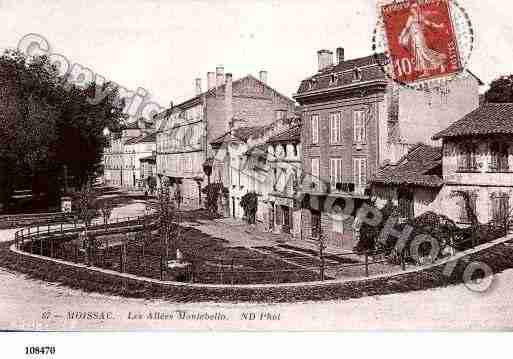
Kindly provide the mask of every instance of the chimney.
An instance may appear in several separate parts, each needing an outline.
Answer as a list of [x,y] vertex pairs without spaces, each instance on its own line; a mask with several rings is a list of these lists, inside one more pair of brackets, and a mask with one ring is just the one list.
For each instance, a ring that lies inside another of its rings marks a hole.
[[232,74],[227,72],[226,76],[225,97],[225,111],[227,122],[228,130],[233,117],[233,99]]
[[324,50],[320,50],[317,52],[318,56],[318,70],[321,71],[330,66],[333,65],[333,53],[332,51],[323,49]]
[[337,64],[344,62],[345,52],[343,47],[338,47],[336,50],[337,60]]
[[201,78],[196,78],[195,81],[195,89],[196,95],[200,95],[202,93]]
[[260,81],[266,84],[267,84],[267,77],[268,75],[267,71],[263,70],[262,69],[259,73],[259,77]]
[[207,90],[213,89],[215,87],[216,83],[216,76],[214,72],[208,72],[207,75],[207,84],[208,88]]
[[217,66],[216,69],[216,87],[219,87],[223,85],[224,83],[224,67],[222,66]]

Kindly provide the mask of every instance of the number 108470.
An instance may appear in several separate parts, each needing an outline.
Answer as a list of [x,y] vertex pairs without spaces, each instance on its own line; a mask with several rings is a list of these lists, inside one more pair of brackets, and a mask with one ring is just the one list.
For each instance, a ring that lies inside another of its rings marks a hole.
[[28,346],[26,347],[25,348],[25,355],[54,355],[56,351],[55,347],[53,346]]

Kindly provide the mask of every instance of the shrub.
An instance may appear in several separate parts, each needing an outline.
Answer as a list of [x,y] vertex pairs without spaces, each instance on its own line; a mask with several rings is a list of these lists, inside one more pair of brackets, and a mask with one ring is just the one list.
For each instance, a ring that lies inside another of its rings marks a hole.
[[244,210],[248,223],[253,224],[256,222],[256,214],[258,206],[258,195],[254,192],[247,192],[241,199],[240,204],[241,206]]
[[[360,229],[360,236],[357,244],[354,249],[355,252],[360,253],[377,251],[381,251],[390,246],[388,245],[384,245],[378,242],[379,236],[385,224],[389,218],[392,214],[397,212],[398,207],[394,205],[391,201],[388,201],[383,208],[380,210],[383,217],[381,223],[376,226],[372,226],[366,223],[362,223]],[[395,243],[389,249],[384,252],[389,253]],[[372,202],[368,205],[375,207],[375,203]]]
[[218,209],[218,205],[219,197],[221,193],[225,196],[227,196],[229,192],[227,188],[221,183],[212,183],[202,188],[201,192],[206,194],[206,209],[213,213],[217,213]]

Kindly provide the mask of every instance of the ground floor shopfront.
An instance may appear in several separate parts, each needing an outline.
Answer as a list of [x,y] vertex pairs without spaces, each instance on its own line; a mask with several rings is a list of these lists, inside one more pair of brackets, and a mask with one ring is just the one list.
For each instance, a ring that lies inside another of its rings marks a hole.
[[355,217],[361,207],[368,199],[363,196],[355,196],[348,194],[306,194],[302,195],[301,206],[299,214],[301,233],[302,238],[317,241],[322,237],[328,246],[346,249],[352,251],[357,243],[357,235],[355,232]]

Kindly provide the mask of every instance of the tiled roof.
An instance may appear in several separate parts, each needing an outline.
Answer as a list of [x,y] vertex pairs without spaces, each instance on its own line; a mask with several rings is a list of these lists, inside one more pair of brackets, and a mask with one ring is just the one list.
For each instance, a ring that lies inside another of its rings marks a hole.
[[272,137],[267,141],[268,143],[299,142],[300,142],[301,132],[301,128],[297,126],[291,128]]
[[441,175],[442,157],[442,151],[440,147],[434,147],[423,144],[419,144],[414,147],[404,156],[400,159],[396,165],[387,165],[378,170],[378,173],[370,181],[376,183],[394,185],[413,185],[431,187],[441,187],[444,183]]
[[250,155],[263,155],[267,153],[267,144],[259,144],[257,145],[252,147],[248,149],[245,153],[245,155],[249,156]]
[[156,142],[156,134],[154,131],[153,133],[145,134],[142,135],[134,138],[131,138],[126,141],[125,140],[125,145],[131,145],[141,143],[151,143]]
[[513,134],[513,103],[484,103],[479,107],[451,125],[446,129],[434,135],[432,140],[437,140],[443,138],[462,136],[484,135],[497,134]]
[[[360,69],[361,81],[386,80],[386,76],[379,65],[385,63],[386,58],[384,54],[377,54],[360,58],[348,60],[329,67],[307,79],[303,80],[301,83],[297,93],[300,94],[325,88],[342,86],[352,84],[355,78],[355,69]],[[335,83],[331,83],[331,74],[336,74],[338,75]]]
[[[270,124],[265,126],[240,127],[233,130],[233,135],[235,140],[246,142],[251,138],[256,138],[261,137],[271,128]],[[210,142],[213,145],[220,145],[230,138],[230,132],[227,133],[217,138]]]

